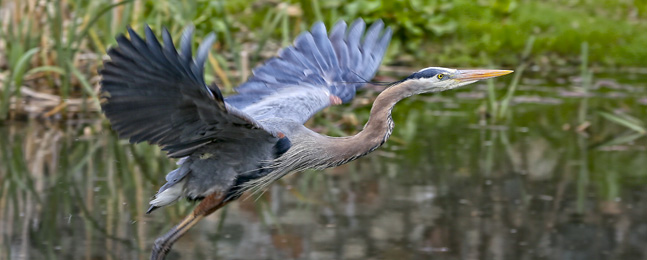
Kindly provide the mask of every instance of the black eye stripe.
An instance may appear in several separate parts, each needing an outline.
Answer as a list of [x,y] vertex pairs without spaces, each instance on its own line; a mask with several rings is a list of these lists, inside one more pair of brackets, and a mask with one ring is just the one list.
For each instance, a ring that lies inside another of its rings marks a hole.
[[431,68],[430,69],[426,69],[412,74],[406,79],[411,79],[430,78],[434,77],[438,74],[440,74],[444,72],[443,70]]

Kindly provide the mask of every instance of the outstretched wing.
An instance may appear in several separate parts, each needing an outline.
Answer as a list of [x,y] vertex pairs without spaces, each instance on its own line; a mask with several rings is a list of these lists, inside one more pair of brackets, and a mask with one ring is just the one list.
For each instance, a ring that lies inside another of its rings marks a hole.
[[282,49],[277,57],[270,59],[263,65],[255,69],[251,78],[236,89],[239,94],[227,97],[226,101],[259,121],[275,118],[303,123],[320,110],[330,105],[348,102],[355,96],[356,90],[375,75],[390,41],[392,33],[390,28],[384,29],[383,21],[377,21],[364,33],[366,25],[363,20],[358,19],[348,29],[345,22],[339,21],[327,35],[323,22],[315,23],[310,32],[303,33],[294,41],[294,45]]
[[258,122],[237,109],[226,104],[221,93],[217,87],[208,87],[203,79],[204,63],[215,38],[215,34],[211,34],[200,44],[195,61],[192,56],[191,45],[193,28],[189,27],[184,31],[180,47],[181,53],[177,52],[169,32],[165,29],[162,35],[164,46],[161,45],[150,28],[145,26],[146,41],[129,28],[130,41],[123,34],[117,38],[118,46],[109,50],[110,61],[104,62],[104,68],[100,72],[102,76],[101,84],[102,110],[120,136],[127,138],[134,143],[146,141],[162,146],[170,157],[181,157],[189,155],[197,149],[211,142],[230,141],[256,135],[261,138],[271,138],[272,134],[264,130]]

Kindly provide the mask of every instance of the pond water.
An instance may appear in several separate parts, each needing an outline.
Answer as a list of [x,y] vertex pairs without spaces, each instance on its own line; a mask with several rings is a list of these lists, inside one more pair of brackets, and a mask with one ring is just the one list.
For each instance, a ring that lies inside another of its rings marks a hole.
[[[343,166],[323,172],[309,171],[292,175],[271,186],[264,194],[235,202],[201,222],[176,243],[168,259],[647,259],[647,148],[644,133],[608,116],[615,115],[643,126],[647,121],[647,75],[618,73],[622,78],[612,75],[596,75],[589,94],[584,94],[576,78],[532,75],[523,79],[506,119],[495,122],[487,116],[487,84],[482,84],[439,95],[414,97],[402,102],[394,110],[395,132],[385,146],[368,156]],[[0,259],[147,259],[153,240],[181,220],[195,204],[183,201],[149,215],[144,214],[150,199],[175,164],[156,148],[146,144],[132,145],[115,137],[105,121],[77,119],[55,124],[39,122],[13,123],[0,127]],[[333,134],[352,133],[364,125],[374,91],[361,92],[353,105],[325,111],[309,125]],[[498,95],[505,93],[505,79],[495,81]]]

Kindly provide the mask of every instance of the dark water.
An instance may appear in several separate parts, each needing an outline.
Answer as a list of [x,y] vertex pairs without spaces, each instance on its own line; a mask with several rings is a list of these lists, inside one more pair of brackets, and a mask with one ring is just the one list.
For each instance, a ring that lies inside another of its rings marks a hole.
[[[298,173],[275,184],[262,196],[239,201],[204,220],[175,245],[169,259],[647,259],[647,141],[640,129],[606,118],[603,114],[621,115],[639,126],[647,124],[647,75],[634,74],[619,79],[612,75],[597,75],[590,95],[583,95],[576,78],[559,78],[544,82],[545,74],[523,80],[507,119],[495,121],[488,117],[487,86],[480,85],[451,93],[411,98],[398,105],[394,111],[396,126],[392,139],[381,149],[367,157],[338,168],[320,172]],[[54,124],[34,122],[9,124],[0,128],[0,259],[147,259],[152,241],[189,213],[194,204],[184,201],[150,215],[144,215],[149,199],[162,183],[163,176],[175,166],[156,148],[144,144],[132,145],[116,139],[105,122],[93,120],[77,120]],[[352,106],[325,111],[311,126],[335,134],[354,132],[366,121],[372,91],[361,94]],[[498,95],[504,94],[503,81],[497,81]]]

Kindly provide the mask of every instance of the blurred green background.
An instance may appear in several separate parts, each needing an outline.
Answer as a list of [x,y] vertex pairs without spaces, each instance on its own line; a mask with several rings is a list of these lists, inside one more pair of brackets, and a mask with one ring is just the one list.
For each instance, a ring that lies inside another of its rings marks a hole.
[[[0,253],[0,259],[145,259],[155,238],[180,220],[195,204],[184,201],[145,216],[148,200],[162,183],[164,175],[176,166],[157,147],[146,144],[133,145],[116,137],[98,109],[99,73],[106,50],[129,25],[140,33],[145,23],[159,33],[165,25],[176,38],[188,23],[197,26],[195,44],[213,30],[219,36],[207,63],[207,82],[216,81],[226,95],[247,78],[253,69],[320,19],[330,26],[338,20],[364,19],[369,23],[379,18],[394,29],[393,40],[375,81],[392,82],[427,66],[515,69],[514,74],[445,93],[412,97],[399,103],[392,112],[396,127],[388,143],[367,157],[324,172],[306,171],[277,182],[261,197],[238,201],[203,222],[179,241],[169,259],[646,259],[647,228],[647,66],[647,0],[516,1],[507,0],[386,0],[216,1],[0,0]],[[385,86],[368,84],[349,105],[332,107],[321,112],[306,125],[320,133],[338,136],[357,133],[366,121],[373,99]]]
[[2,85],[0,119],[7,118],[10,110],[21,112],[19,102],[9,109],[11,97],[22,98],[20,88],[24,85],[33,90],[62,97],[96,97],[97,72],[106,49],[115,43],[114,37],[130,26],[140,31],[145,23],[158,31],[165,25],[175,36],[188,24],[196,24],[198,40],[213,30],[218,34],[218,43],[211,58],[208,80],[217,80],[223,88],[229,90],[247,77],[251,68],[274,54],[277,49],[290,43],[293,38],[316,21],[323,20],[328,26],[339,20],[351,20],[361,17],[370,22],[380,18],[394,29],[394,36],[385,61],[387,65],[410,67],[429,66],[468,67],[497,65],[512,68],[518,66],[524,48],[530,40],[534,43],[526,58],[526,62],[539,66],[542,71],[554,71],[578,65],[582,43],[589,43],[588,57],[591,64],[606,67],[644,67],[647,58],[647,0],[516,1],[512,0],[410,0],[381,1],[373,0],[337,1],[302,0],[298,1],[256,1],[248,0],[226,1],[141,1],[3,0],[0,5],[2,15],[0,31],[0,73]]

